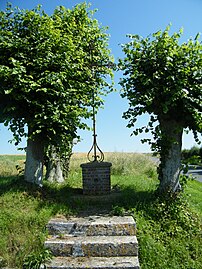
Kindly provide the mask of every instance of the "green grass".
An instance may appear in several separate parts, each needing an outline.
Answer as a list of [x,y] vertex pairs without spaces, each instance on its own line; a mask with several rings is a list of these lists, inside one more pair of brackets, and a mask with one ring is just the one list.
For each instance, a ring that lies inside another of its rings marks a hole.
[[189,182],[188,181],[187,189],[186,187],[186,192],[189,196],[189,201],[192,208],[194,210],[200,214],[202,217],[202,199],[201,195],[202,191],[202,183],[194,180]]
[[18,176],[16,165],[24,166],[24,156],[0,156],[0,268],[6,264],[11,267],[27,269],[36,267],[25,267],[26,262],[43,259],[46,254],[43,245],[46,235],[45,225],[53,215],[73,215],[80,211],[89,208],[96,210],[106,209],[113,214],[118,215],[129,214],[133,215],[137,223],[138,232],[137,234],[140,247],[139,256],[142,269],[200,269],[202,262],[202,240],[201,236],[202,202],[201,195],[202,183],[194,181],[189,181],[184,193],[174,199],[170,197],[159,198],[155,192],[158,184],[155,164],[146,155],[121,153],[107,153],[106,160],[112,162],[112,188],[120,194],[114,199],[94,200],[81,196],[81,189],[82,185],[80,164],[87,161],[84,154],[73,154],[69,178],[65,184],[61,185],[45,183],[43,187],[39,188],[31,184],[25,183],[22,176]]

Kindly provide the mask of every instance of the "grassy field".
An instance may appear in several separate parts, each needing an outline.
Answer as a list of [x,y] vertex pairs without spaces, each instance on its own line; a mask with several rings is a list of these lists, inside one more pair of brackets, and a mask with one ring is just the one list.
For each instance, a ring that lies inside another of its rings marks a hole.
[[49,255],[43,247],[44,240],[47,235],[45,225],[53,215],[73,215],[83,210],[92,209],[96,211],[106,209],[112,214],[119,215],[129,214],[133,215],[137,223],[138,231],[138,239],[140,247],[139,253],[141,268],[146,269],[181,269],[201,269],[202,259],[202,240],[201,233],[202,211],[202,183],[194,181],[189,181],[183,194],[174,198],[159,198],[155,192],[158,184],[155,164],[151,161],[147,155],[123,153],[106,153],[106,160],[112,162],[112,185],[114,193],[119,192],[118,198],[103,201],[100,199],[90,200],[80,195],[82,185],[80,164],[86,161],[86,156],[82,154],[74,154],[71,161],[69,178],[65,184],[60,185],[44,182],[44,186],[40,188],[24,182],[22,176],[17,174],[16,165],[23,168],[25,156],[0,156],[0,269],[6,265],[17,268],[30,269],[37,269],[39,263]]

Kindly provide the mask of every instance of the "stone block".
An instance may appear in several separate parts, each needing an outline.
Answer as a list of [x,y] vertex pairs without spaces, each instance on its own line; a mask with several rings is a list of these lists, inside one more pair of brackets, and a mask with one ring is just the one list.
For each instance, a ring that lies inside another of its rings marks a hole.
[[96,195],[109,194],[111,190],[111,185],[110,172],[111,166],[112,164],[108,162],[89,162],[91,163],[87,163],[81,164],[82,170],[83,191],[84,196],[85,195]]
[[[75,258],[69,257],[57,257],[53,259],[51,263],[47,264],[46,265],[46,269],[98,269],[140,269],[140,267],[139,262],[137,257],[133,257],[129,256],[131,257],[79,257]],[[45,269],[42,266],[41,269]]]
[[90,269],[140,269],[138,258],[138,243],[135,235],[136,231],[135,220],[130,216],[126,216],[122,217],[118,216],[113,216],[91,215],[92,216],[80,217],[71,217],[67,220],[65,217],[52,219],[47,226],[49,233],[51,234],[45,242],[45,247],[51,250],[54,256],[51,262],[41,265],[40,269]]
[[51,250],[54,256],[83,256],[100,257],[100,256],[104,257],[123,256],[138,256],[138,245],[136,236],[88,236],[84,237],[78,236],[71,236],[67,235],[62,238],[56,237],[49,238],[45,243],[45,247]]
[[72,217],[68,219],[64,218],[57,218],[50,220],[47,226],[48,231],[50,235],[66,235],[64,234],[77,235],[82,234],[86,236],[107,236],[107,235],[111,236],[132,235],[136,235],[136,224],[132,216],[126,216],[122,217],[118,216],[111,216],[107,217],[99,216],[89,216],[87,217]]

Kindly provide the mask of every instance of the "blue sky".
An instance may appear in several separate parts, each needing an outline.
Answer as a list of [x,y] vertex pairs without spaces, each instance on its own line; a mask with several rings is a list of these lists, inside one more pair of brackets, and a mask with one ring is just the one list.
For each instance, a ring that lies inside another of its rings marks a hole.
[[[184,30],[182,41],[187,41],[190,37],[194,37],[198,32],[202,32],[202,0],[110,0],[90,0],[92,10],[97,8],[98,10],[95,16],[103,26],[109,26],[108,32],[110,35],[109,45],[116,62],[119,57],[123,57],[120,45],[129,41],[126,36],[128,34],[138,34],[144,37],[161,29],[164,30],[169,23],[172,23],[171,32],[178,31],[182,26]],[[127,100],[120,98],[119,93],[120,87],[118,83],[120,76],[120,73],[115,74],[115,86],[117,89],[117,93],[112,93],[106,97],[104,110],[100,110],[97,116],[97,125],[98,143],[103,151],[143,152],[147,152],[151,150],[147,144],[141,144],[140,140],[145,136],[130,137],[131,130],[126,128],[127,123],[122,117],[122,113],[127,110]],[[31,9],[41,4],[46,13],[51,14],[56,7],[60,5],[70,8],[75,5],[82,2],[77,0],[10,0],[9,2],[18,7],[27,9]],[[13,154],[20,153],[15,146],[7,142],[13,137],[1,123],[0,128],[0,154]],[[79,132],[83,140],[74,147],[74,151],[86,152],[90,149],[92,141],[92,133],[88,131],[83,131]],[[191,134],[183,136],[183,148],[189,148],[195,144]],[[140,127],[148,120],[146,115],[139,118],[137,123]],[[0,9],[5,9],[6,1],[0,0]],[[21,146],[25,146],[25,142]]]

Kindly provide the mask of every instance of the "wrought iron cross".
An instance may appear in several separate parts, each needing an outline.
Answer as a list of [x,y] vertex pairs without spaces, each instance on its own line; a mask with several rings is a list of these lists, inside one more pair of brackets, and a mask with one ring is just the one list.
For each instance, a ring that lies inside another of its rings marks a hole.
[[[104,154],[100,148],[97,143],[96,125],[95,106],[95,91],[93,86],[92,97],[92,109],[93,115],[92,119],[93,123],[93,142],[92,146],[89,151],[87,155],[87,157],[90,162],[102,162],[104,159]],[[93,40],[89,46],[90,48],[91,66],[93,74],[93,78],[95,74],[95,67],[104,67],[113,68],[114,66],[115,65],[111,62],[110,62],[106,64],[97,64],[93,63],[92,54],[94,47]],[[93,152],[93,154],[91,157],[91,152]]]
[[[104,154],[100,148],[99,147],[97,143],[96,125],[95,107],[95,91],[93,86],[92,97],[92,110],[93,114],[92,118],[93,124],[93,142],[92,146],[89,151],[87,155],[88,160],[91,162],[98,162],[96,161],[102,162],[104,159]],[[93,64],[92,53],[92,52],[94,48],[93,40],[90,45],[90,55],[91,65],[93,76],[94,78],[95,74],[95,70],[94,69],[97,65],[96,66],[94,62]],[[93,154],[91,157],[91,152],[93,152]]]

